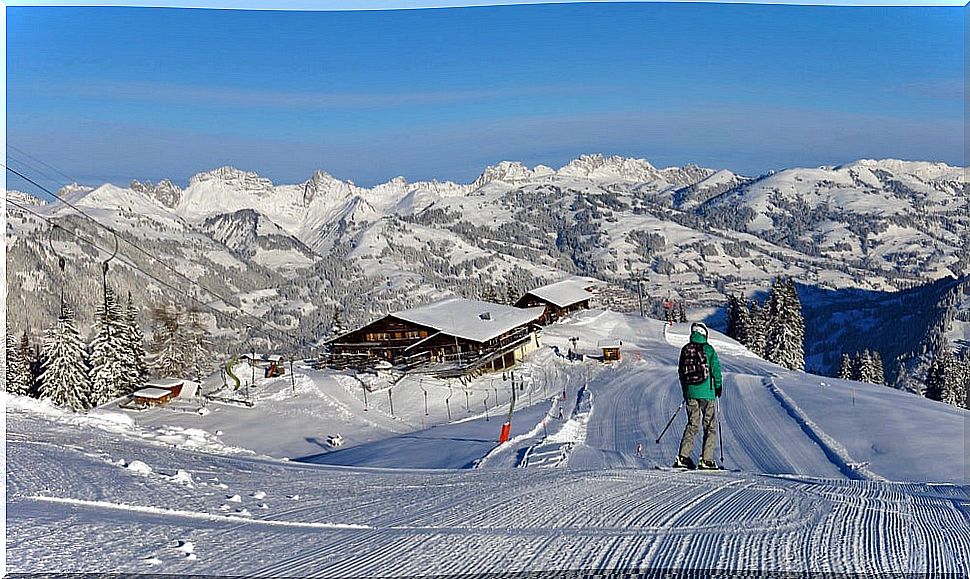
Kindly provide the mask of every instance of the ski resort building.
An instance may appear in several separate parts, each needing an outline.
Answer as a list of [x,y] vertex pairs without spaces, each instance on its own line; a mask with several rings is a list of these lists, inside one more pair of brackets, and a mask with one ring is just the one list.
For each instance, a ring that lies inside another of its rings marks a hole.
[[588,309],[590,305],[592,285],[581,280],[565,280],[531,290],[516,302],[515,306],[521,308],[543,307],[544,311],[540,319],[541,324],[548,324],[556,321],[571,312],[581,309]]
[[397,370],[432,374],[444,377],[464,376],[508,368],[520,362],[525,355],[539,347],[538,322],[545,310],[541,307],[521,308],[459,298],[449,298],[434,303],[390,314],[365,326],[342,335],[330,341],[330,366],[338,368],[374,369],[379,362],[389,363]]

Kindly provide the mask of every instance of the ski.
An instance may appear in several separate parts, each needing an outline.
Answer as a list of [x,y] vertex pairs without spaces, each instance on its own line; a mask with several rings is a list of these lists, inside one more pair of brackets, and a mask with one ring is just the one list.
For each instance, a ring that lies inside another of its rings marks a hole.
[[713,469],[692,469],[669,466],[654,465],[654,469],[667,472],[687,472],[710,473],[738,473],[743,472],[739,469],[727,469],[723,468]]

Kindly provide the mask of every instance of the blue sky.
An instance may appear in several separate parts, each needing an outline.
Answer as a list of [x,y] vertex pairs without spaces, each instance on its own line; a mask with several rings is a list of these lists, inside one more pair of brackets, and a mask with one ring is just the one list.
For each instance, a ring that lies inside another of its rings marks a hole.
[[[8,160],[16,168],[23,151],[86,183],[168,178],[184,184],[191,174],[225,164],[256,171],[278,182],[300,182],[318,168],[367,186],[394,177],[472,180],[484,166],[506,158],[557,166],[584,152],[641,156],[660,166],[692,163],[754,174],[787,166],[841,163],[863,157],[893,157],[963,163],[963,9],[690,4],[570,4],[356,12],[287,12],[137,8],[63,8],[7,7],[7,104]],[[49,170],[33,173],[49,185],[64,181]],[[7,187],[26,188],[14,178]]]

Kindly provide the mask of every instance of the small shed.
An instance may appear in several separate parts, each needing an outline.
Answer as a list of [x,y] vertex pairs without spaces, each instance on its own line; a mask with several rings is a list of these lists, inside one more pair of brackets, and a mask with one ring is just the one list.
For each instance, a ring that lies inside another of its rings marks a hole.
[[607,339],[598,341],[598,346],[603,352],[603,362],[618,361],[621,359],[620,348],[622,345],[622,341],[618,339]]
[[164,404],[170,401],[175,395],[172,389],[147,386],[132,393],[132,402],[137,405],[144,406],[155,406]]

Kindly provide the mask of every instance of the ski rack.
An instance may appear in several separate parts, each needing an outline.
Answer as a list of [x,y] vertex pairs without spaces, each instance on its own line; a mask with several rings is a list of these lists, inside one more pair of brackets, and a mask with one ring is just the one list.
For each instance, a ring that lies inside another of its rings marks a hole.
[[237,406],[243,406],[251,408],[253,407],[255,403],[252,399],[245,399],[219,395],[221,389],[215,392],[202,395],[208,401],[217,402]]

